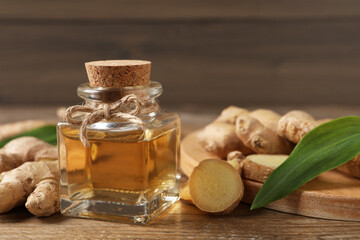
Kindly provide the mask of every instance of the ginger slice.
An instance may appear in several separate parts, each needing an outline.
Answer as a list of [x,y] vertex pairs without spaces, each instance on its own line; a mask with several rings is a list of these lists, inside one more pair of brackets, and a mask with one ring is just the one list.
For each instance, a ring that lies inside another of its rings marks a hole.
[[242,198],[244,193],[244,186],[239,173],[236,169],[225,161],[218,159],[208,159],[201,162],[193,171],[189,180],[189,187],[191,198],[197,208],[203,211],[211,213],[225,214],[230,212],[238,205]]
[[191,197],[190,192],[189,186],[189,182],[187,181],[181,188],[179,194],[180,198],[187,203],[192,204],[194,204]]
[[264,182],[273,171],[276,168],[282,164],[288,157],[288,155],[279,155],[259,154],[253,154],[255,155],[250,155],[246,157],[242,162],[241,160],[242,170],[242,177],[247,179],[254,180],[260,182]]

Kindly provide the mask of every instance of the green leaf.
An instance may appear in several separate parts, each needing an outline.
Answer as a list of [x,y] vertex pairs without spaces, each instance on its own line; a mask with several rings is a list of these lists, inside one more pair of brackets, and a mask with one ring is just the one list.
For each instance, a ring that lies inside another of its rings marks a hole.
[[274,170],[265,182],[260,190],[257,194],[252,204],[251,209],[259,208],[284,197],[291,193],[307,182],[313,179],[320,174],[337,167],[352,159],[360,153],[360,117],[352,116],[337,119],[323,124],[315,128],[307,134],[302,139],[284,163]]
[[56,130],[56,126],[54,125],[49,125],[41,127],[40,127],[11,137],[0,141],[0,148],[2,148],[5,144],[14,139],[19,137],[26,136],[32,136],[40,139],[53,145],[57,145],[57,139]]

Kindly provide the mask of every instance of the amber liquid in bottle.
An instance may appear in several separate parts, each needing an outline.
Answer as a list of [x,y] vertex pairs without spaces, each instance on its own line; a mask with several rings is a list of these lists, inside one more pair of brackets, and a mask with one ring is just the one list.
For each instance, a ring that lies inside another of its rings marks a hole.
[[[89,147],[85,147],[79,138],[79,129],[62,124],[59,128],[61,143],[60,152],[63,148],[62,160],[67,165],[61,171],[66,171],[66,189],[68,198],[73,202],[84,200],[119,203],[119,208],[125,216],[127,210],[121,206],[140,206],[144,203],[144,209],[150,213],[146,218],[140,217],[139,222],[146,222],[148,217],[161,212],[157,210],[163,205],[177,200],[178,163],[179,147],[179,129],[175,128],[164,131],[156,130],[136,131],[127,131],[122,134],[118,132],[108,131],[88,131]],[[118,217],[101,216],[90,211],[86,213],[81,213],[82,217],[98,218],[108,220],[118,220]],[[134,212],[129,212],[129,215],[134,215]]]
[[[142,124],[125,119],[110,118],[86,125],[86,138],[90,145],[86,146],[80,140],[80,126],[61,121],[57,126],[60,170],[60,209],[62,214],[68,216],[138,223],[145,223],[168,208],[179,199],[179,169],[180,117],[175,113],[163,112],[155,99],[162,93],[161,83],[151,81],[149,85],[119,88],[95,88],[86,83],[78,86],[78,95],[85,100],[85,106],[100,109],[105,108],[106,104],[115,102],[129,94],[135,94],[142,102],[136,117]],[[88,113],[79,112],[73,118],[81,122],[88,117]],[[121,111],[127,113],[134,109],[134,105],[129,103],[122,106]]]
[[150,200],[156,193],[175,185],[176,164],[173,157],[177,150],[176,145],[177,140],[176,129],[172,129],[152,138],[144,140],[141,139],[141,133],[131,132],[124,136],[117,136],[117,138],[121,138],[121,142],[108,136],[103,139],[90,140],[90,147],[84,147],[82,142],[78,139],[78,130],[69,128],[63,128],[62,133],[64,135],[65,147],[69,153],[66,157],[68,184],[71,198],[88,199],[103,199],[114,200],[114,197],[131,204],[139,203],[143,197]]

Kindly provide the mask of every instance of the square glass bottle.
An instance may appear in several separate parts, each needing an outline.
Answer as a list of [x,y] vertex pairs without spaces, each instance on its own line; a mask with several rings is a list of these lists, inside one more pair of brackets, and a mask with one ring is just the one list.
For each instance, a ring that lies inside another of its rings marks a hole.
[[[142,121],[142,126],[128,119],[118,118],[98,121],[86,126],[87,147],[80,139],[81,128],[66,121],[58,123],[58,140],[60,167],[60,204],[62,214],[70,216],[115,221],[128,221],[138,223],[145,223],[150,219],[162,212],[178,200],[179,162],[180,122],[179,116],[175,113],[167,113],[160,110],[156,99],[162,92],[162,85],[157,82],[151,82],[147,85],[119,87],[114,88],[92,87],[88,83],[79,85],[77,92],[79,96],[85,100],[83,107],[89,107],[95,109],[103,109],[105,105],[109,106],[130,94],[135,95],[141,102],[140,111],[136,114],[136,118]],[[76,122],[82,122],[90,115],[89,111],[79,111],[72,119]],[[123,105],[121,111],[126,113],[132,111],[135,105],[131,102]]]

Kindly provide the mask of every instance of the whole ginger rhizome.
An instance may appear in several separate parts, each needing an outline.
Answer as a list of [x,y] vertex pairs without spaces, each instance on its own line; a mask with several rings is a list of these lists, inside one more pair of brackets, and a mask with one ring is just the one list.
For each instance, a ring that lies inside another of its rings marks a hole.
[[78,95],[85,100],[84,105],[73,106],[67,109],[64,122],[58,123],[58,141],[60,161],[61,183],[60,203],[61,211],[64,215],[97,219],[127,221],[138,223],[144,223],[165,210],[178,199],[179,159],[179,143],[180,119],[176,113],[166,113],[159,109],[156,99],[162,92],[161,84],[150,80],[150,73],[151,63],[147,61],[130,60],[91,61],[85,64],[90,83],[81,84],[78,88]]

